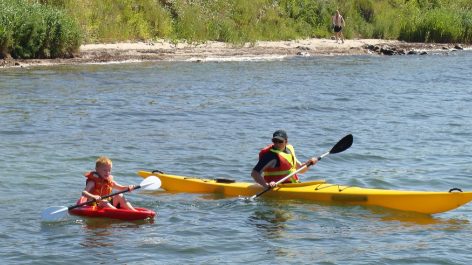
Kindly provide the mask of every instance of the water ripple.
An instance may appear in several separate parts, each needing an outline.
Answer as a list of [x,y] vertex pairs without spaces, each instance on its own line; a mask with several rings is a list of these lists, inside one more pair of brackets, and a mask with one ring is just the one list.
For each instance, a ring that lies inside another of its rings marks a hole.
[[405,263],[468,264],[471,205],[466,205],[452,211],[434,216],[397,211],[374,206],[355,206],[331,203],[261,197],[252,202],[242,202],[223,208],[218,207],[237,198],[220,194],[197,194],[160,191],[135,191],[125,196],[135,205],[155,210],[158,216],[153,220],[131,222],[70,216],[60,222],[46,223],[40,220],[41,210],[54,205],[74,206],[85,184],[83,174],[94,169],[94,162],[100,156],[109,156],[114,162],[113,173],[120,184],[138,184],[142,181],[136,171],[159,169],[167,173],[205,178],[226,177],[252,183],[250,173],[257,161],[259,151],[270,143],[271,132],[285,128],[301,162],[324,154],[345,134],[354,134],[354,145],[345,152],[328,156],[300,177],[302,181],[325,180],[330,183],[373,188],[430,191],[447,191],[453,187],[470,190],[472,143],[470,118],[472,96],[469,79],[472,53],[467,51],[446,56],[358,56],[290,58],[253,61],[208,61],[203,64],[187,62],[156,62],[103,65],[56,66],[2,69],[0,81],[0,132],[2,176],[0,184],[4,207],[0,208],[0,257],[7,264],[104,263],[139,264],[293,263],[310,264],[394,264]]

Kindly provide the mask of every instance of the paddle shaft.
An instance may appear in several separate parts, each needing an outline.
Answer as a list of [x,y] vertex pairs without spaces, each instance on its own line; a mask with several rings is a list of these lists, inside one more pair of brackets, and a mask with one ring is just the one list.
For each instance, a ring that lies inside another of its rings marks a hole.
[[[112,197],[119,194],[124,193],[129,191],[129,188],[127,188],[127,189],[113,193],[106,195],[105,195],[101,197],[102,200],[109,197]],[[93,200],[87,201],[83,203],[68,207],[68,210],[74,209],[87,204],[92,203],[96,201],[94,198]],[[141,185],[139,185],[135,187],[134,190],[141,188]]]
[[[313,164],[311,163],[307,164],[309,165],[305,165],[294,172],[288,175],[280,180],[276,182],[276,186],[277,185],[283,182],[287,179],[298,173],[306,168],[311,166]],[[269,187],[255,195],[249,198],[252,200],[257,197],[258,197],[271,189],[270,185]],[[328,152],[317,158],[318,160],[318,161],[331,153],[329,152]]]

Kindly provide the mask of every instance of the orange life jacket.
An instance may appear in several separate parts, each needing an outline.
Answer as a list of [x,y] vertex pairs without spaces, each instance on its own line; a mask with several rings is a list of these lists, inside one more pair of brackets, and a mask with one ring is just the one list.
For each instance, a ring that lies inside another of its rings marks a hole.
[[[94,189],[90,192],[93,195],[97,195],[102,196],[107,195],[111,193],[113,188],[113,176],[111,176],[104,180],[95,172],[90,172],[85,174],[86,179],[87,177],[86,184],[87,185],[89,181],[93,180],[95,183]],[[111,196],[105,199],[107,200],[111,200]]]
[[[265,153],[272,152],[277,154],[280,163],[280,167],[269,168],[264,171],[264,180],[268,183],[272,182],[272,181],[276,182],[282,179],[286,176],[296,171],[296,158],[294,149],[292,145],[287,144],[286,147],[290,152],[290,154],[273,149],[273,145],[270,145],[261,150],[259,154],[259,160]],[[297,174],[295,174],[282,183],[298,183],[299,181]]]

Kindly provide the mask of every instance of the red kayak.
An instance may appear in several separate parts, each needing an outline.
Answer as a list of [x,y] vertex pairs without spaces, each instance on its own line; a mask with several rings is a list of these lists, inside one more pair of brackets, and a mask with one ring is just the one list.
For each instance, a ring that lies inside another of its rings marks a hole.
[[[80,216],[85,216],[97,218],[107,218],[125,220],[141,220],[149,218],[153,218],[155,216],[155,212],[147,209],[142,208],[134,207],[137,211],[133,211],[121,209],[103,208],[99,208],[96,206],[89,205],[85,205],[69,210],[69,213]],[[78,204],[86,202],[87,198],[82,196],[77,203]]]

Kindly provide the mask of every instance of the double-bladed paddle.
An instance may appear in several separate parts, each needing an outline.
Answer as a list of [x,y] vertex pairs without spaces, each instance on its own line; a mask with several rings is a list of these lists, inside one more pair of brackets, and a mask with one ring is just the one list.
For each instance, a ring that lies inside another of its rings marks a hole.
[[[353,142],[353,136],[350,134],[344,137],[328,152],[319,157],[318,156],[318,161],[327,156],[330,154],[333,154],[342,152],[351,147],[351,146]],[[271,189],[271,187],[267,187],[266,189],[248,198],[240,198],[228,204],[223,205],[220,207],[226,206],[240,200],[252,200],[258,197]],[[287,179],[301,171],[306,168],[311,166],[313,164],[311,163],[300,168],[294,172],[288,175],[282,179],[276,182],[277,185],[283,182]]]
[[[41,215],[42,220],[48,222],[56,221],[62,218],[69,210],[91,203],[96,201],[95,199],[89,201],[72,206],[68,207],[64,206],[55,206],[49,207],[44,210]],[[159,178],[155,176],[149,176],[139,184],[141,185],[135,186],[134,190],[141,188],[145,190],[156,190],[161,186],[161,182]],[[128,187],[127,189],[120,191],[107,195],[100,197],[103,199],[130,191]]]

